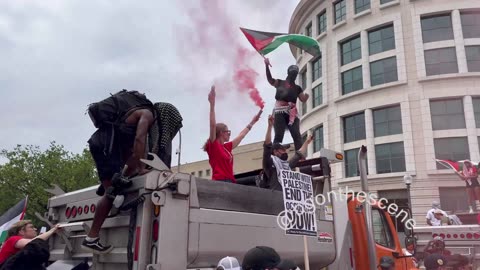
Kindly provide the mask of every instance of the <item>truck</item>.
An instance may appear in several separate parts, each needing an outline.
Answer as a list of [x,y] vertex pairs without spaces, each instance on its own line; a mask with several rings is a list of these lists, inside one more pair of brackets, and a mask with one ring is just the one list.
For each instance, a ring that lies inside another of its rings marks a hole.
[[[394,258],[397,270],[415,269],[412,257],[403,250],[389,214],[375,204],[371,205],[352,196],[345,200],[334,198],[328,203],[316,206],[317,237],[288,236],[279,224],[279,215],[284,209],[282,192],[259,188],[254,186],[226,183],[202,179],[189,174],[172,172],[153,154],[153,160],[141,160],[152,168],[151,172],[133,179],[133,185],[126,191],[123,205],[111,211],[100,232],[101,240],[115,247],[110,254],[96,255],[82,251],[80,245],[89,229],[99,197],[95,194],[96,186],[54,196],[48,200],[48,212],[40,217],[48,224],[62,223],[64,230],[50,239],[51,252],[49,269],[70,269],[81,264],[97,270],[118,270],[129,269],[144,270],[215,269],[219,260],[226,256],[233,256],[241,260],[248,249],[260,245],[273,247],[285,259],[290,259],[298,263],[301,269],[346,269],[369,270],[376,269],[382,255]],[[341,154],[335,153],[336,158],[321,157],[300,162],[297,169],[311,175],[316,196],[321,193],[326,198],[332,198],[330,162],[344,159]],[[366,187],[366,148],[362,147],[359,153],[359,163],[364,172],[361,178]],[[308,266],[304,263],[308,257]]]
[[414,253],[417,258],[422,259],[425,257],[424,250],[431,241],[441,238],[444,242],[445,248],[453,254],[459,254],[468,258],[470,269],[480,269],[480,226],[476,224],[467,224],[465,225],[456,225],[434,226],[417,226],[413,228],[414,246]]

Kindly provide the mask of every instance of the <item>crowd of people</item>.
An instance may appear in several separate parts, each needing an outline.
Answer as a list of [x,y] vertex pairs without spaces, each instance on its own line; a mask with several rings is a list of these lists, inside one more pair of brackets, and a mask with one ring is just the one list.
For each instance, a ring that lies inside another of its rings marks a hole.
[[257,246],[247,251],[245,255],[241,264],[239,262],[237,258],[228,256],[221,259],[218,263],[216,270],[301,270],[292,260],[284,259],[282,260],[278,253],[273,248],[265,246]]

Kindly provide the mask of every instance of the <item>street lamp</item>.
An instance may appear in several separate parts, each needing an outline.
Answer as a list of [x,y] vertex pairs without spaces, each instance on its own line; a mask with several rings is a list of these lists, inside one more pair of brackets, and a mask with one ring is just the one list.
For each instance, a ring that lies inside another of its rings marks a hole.
[[405,184],[407,187],[408,202],[408,206],[410,211],[410,215],[413,215],[412,212],[411,198],[410,191],[410,187],[413,181],[413,179],[411,175],[407,173],[406,173],[403,178],[403,180]]

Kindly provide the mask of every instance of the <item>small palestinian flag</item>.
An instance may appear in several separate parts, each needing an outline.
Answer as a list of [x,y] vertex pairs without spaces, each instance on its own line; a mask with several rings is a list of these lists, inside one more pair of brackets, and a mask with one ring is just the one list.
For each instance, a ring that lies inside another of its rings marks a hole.
[[8,229],[16,222],[23,220],[25,214],[28,198],[29,197],[27,197],[5,212],[0,218],[0,244],[1,244],[5,241],[7,237]]
[[240,28],[253,47],[257,50],[260,54],[265,55],[276,49],[284,43],[288,43],[305,51],[312,55],[312,56],[317,57],[321,55],[320,48],[318,42],[314,39],[310,37],[304,35],[294,34],[285,34],[279,33],[265,32],[253,30],[242,28]]

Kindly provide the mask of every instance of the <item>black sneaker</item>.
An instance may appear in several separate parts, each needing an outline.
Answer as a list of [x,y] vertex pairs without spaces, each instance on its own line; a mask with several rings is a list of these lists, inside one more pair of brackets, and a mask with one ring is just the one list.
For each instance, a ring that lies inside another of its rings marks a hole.
[[98,238],[95,240],[90,242],[85,239],[83,241],[81,245],[82,247],[82,249],[87,250],[95,254],[105,254],[110,252],[113,250],[113,246],[110,245],[104,246],[99,242],[99,238]]

